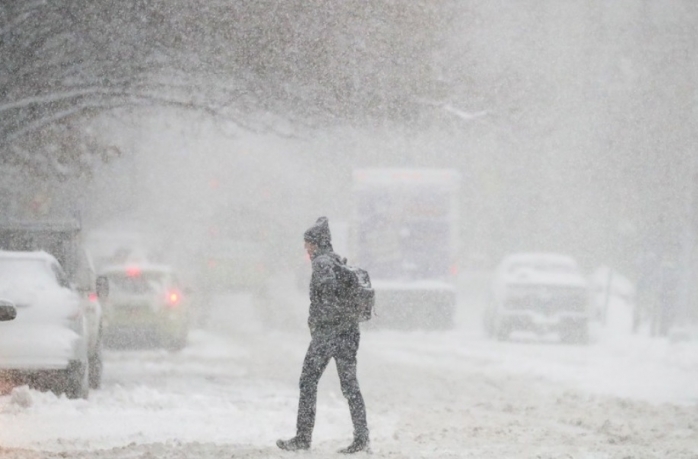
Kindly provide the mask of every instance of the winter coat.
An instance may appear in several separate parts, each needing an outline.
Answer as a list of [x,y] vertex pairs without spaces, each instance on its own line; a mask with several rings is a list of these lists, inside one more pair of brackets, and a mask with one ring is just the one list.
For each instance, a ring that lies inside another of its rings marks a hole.
[[310,303],[308,323],[312,334],[319,332],[334,332],[351,329],[358,327],[358,322],[348,316],[343,310],[343,306],[338,295],[339,287],[335,271],[336,264],[341,262],[341,258],[331,250],[331,246],[327,248],[320,248],[312,258],[312,273],[310,285]]

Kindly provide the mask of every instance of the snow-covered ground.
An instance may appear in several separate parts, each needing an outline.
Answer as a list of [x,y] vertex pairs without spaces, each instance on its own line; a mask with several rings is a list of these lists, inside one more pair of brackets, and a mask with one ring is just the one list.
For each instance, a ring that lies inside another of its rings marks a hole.
[[[609,311],[609,327],[596,329],[596,341],[588,346],[562,346],[552,337],[541,341],[525,335],[504,343],[488,340],[481,333],[477,297],[463,296],[456,330],[445,332],[368,331],[363,334],[359,358],[359,376],[368,409],[375,457],[572,458],[698,458],[698,341],[678,343],[629,335],[627,304],[615,301]],[[294,457],[274,447],[275,439],[293,436],[298,393],[297,381],[304,352],[309,339],[303,327],[304,299],[290,287],[275,294],[263,314],[247,295],[217,296],[207,327],[192,331],[188,348],[175,354],[162,350],[107,350],[104,387],[91,393],[89,400],[71,400],[21,387],[0,398],[0,456],[13,458],[46,457],[151,458]],[[351,422],[332,364],[321,382],[313,449],[302,457],[328,457],[351,440]]]

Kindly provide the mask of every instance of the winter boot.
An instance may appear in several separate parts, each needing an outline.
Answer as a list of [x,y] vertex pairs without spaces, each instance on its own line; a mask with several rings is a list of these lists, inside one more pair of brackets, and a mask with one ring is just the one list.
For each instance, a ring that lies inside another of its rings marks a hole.
[[300,436],[296,436],[288,440],[277,440],[276,444],[280,449],[288,451],[308,450],[310,447],[310,440]]
[[352,444],[345,448],[338,451],[339,453],[346,454],[353,454],[358,452],[362,452],[371,453],[370,446],[370,442],[368,438],[363,438],[359,437],[355,438]]

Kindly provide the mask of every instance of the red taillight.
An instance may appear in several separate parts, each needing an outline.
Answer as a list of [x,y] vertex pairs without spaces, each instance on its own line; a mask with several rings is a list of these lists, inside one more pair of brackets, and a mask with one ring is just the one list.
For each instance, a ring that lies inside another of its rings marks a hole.
[[179,292],[173,291],[167,294],[167,301],[168,305],[173,306],[175,306],[180,302],[181,298]]
[[128,267],[126,271],[127,276],[130,277],[137,277],[141,275],[141,270],[139,267],[135,266],[133,267]]
[[450,274],[453,276],[457,276],[459,271],[457,263],[450,266]]
[[91,292],[88,296],[88,300],[91,302],[95,302],[98,300],[98,296],[95,292]]

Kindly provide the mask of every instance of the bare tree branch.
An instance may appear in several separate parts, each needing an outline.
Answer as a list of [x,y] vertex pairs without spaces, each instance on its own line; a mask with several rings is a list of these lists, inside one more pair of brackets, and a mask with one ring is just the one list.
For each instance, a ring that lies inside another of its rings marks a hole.
[[160,105],[192,110],[230,120],[245,129],[260,131],[274,128],[261,121],[253,121],[256,113],[269,113],[305,125],[386,118],[411,119],[419,105],[416,101],[433,77],[430,64],[438,21],[434,5],[448,0],[378,0],[367,4],[364,0],[257,0],[246,2],[171,0],[116,2],[104,0],[55,0],[31,2],[8,2],[0,6],[0,110],[0,149],[33,141],[34,133],[55,125],[125,106]]

